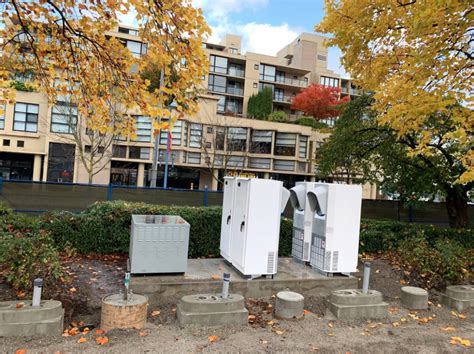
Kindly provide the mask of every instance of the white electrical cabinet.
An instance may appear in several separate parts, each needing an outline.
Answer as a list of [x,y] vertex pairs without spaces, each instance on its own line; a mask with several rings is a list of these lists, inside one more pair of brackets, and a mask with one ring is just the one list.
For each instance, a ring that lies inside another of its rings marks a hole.
[[222,256],[244,275],[252,278],[263,275],[274,275],[277,271],[278,251],[281,214],[286,206],[290,193],[284,188],[281,181],[261,179],[254,179],[235,177],[226,177],[224,183],[224,196],[220,248]]
[[321,183],[314,183],[311,189],[307,189],[307,204],[313,212],[314,218],[312,226],[312,237],[310,251],[310,265],[315,269],[325,274],[338,273],[348,273],[355,272],[357,267],[360,223],[362,195],[362,189],[360,185],[352,185]]

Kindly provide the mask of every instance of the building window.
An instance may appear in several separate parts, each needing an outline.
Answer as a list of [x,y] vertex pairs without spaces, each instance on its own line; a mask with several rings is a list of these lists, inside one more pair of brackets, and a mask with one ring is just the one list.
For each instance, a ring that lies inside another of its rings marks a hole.
[[136,131],[136,137],[135,141],[146,142],[150,142],[151,138],[151,130],[152,126],[150,117],[142,116],[135,116],[136,121],[135,125]]
[[274,160],[274,169],[277,170],[290,171],[294,171],[295,167],[295,162],[290,160]]
[[229,128],[227,134],[227,150],[232,151],[246,151],[247,135],[247,129],[245,128]]
[[10,146],[10,139],[3,139],[3,146]]
[[274,100],[277,101],[284,102],[284,91],[285,90],[276,88],[274,91]]
[[317,58],[318,60],[325,61],[327,60],[326,56],[322,55],[319,55],[318,53]]
[[127,40],[126,43],[126,48],[131,52],[133,56],[139,58],[143,55],[147,53],[147,45],[143,43],[134,41]]
[[201,148],[202,140],[202,124],[191,123],[190,128],[190,136],[189,147],[196,148]]
[[226,112],[230,112],[236,114],[242,114],[242,99],[232,98],[227,98],[226,101]]
[[243,96],[243,86],[241,82],[234,81],[229,79],[226,92],[230,94]]
[[5,124],[6,106],[5,104],[1,104],[0,102],[0,129],[4,129]]
[[300,136],[299,151],[299,158],[304,159],[306,158],[307,152],[307,147],[308,137],[306,136]]
[[264,89],[268,88],[273,92],[274,92],[274,88],[275,89],[273,84],[263,83],[259,83],[259,92],[264,90]]
[[275,148],[274,153],[275,155],[284,156],[295,156],[296,144],[296,134],[288,133],[281,133],[277,132],[276,135]]
[[213,75],[211,74],[210,73],[208,83],[208,87],[209,91],[226,93],[226,83],[227,81],[225,77]]
[[253,157],[249,159],[249,166],[250,168],[259,169],[270,169],[271,167],[271,159],[267,158],[253,158]]
[[260,80],[271,81],[275,81],[276,73],[276,67],[262,64],[260,67],[259,71],[260,75]]
[[258,83],[254,82],[253,84],[253,88],[257,88],[258,87]]
[[241,156],[230,156],[227,161],[227,164],[226,164],[228,168],[243,168],[245,163],[245,157]]
[[254,64],[254,68],[255,70],[259,70],[259,65],[258,64]]
[[217,112],[223,113],[224,111],[225,113],[225,103],[226,97],[221,95],[213,95],[219,99],[217,103]]
[[22,140],[18,140],[17,143],[17,147],[22,148],[24,147],[24,141]]
[[129,147],[129,158],[132,159],[140,159],[149,160],[150,158],[150,148],[142,147]]
[[272,140],[273,132],[265,130],[252,130],[251,137],[251,141],[250,152],[254,153],[265,154],[270,154],[271,152]]
[[212,134],[213,132],[213,127],[207,127],[206,131],[207,131],[208,134]]
[[191,164],[200,164],[201,162],[201,155],[200,153],[196,153],[188,152],[187,157],[188,163]]
[[72,144],[50,143],[49,146],[47,180],[55,182],[73,182],[74,171],[75,151],[76,146]]
[[243,65],[235,63],[230,63],[228,69],[228,75],[229,75],[240,77],[244,77],[244,74]]
[[275,81],[277,82],[284,83],[285,81],[285,72],[280,71],[276,71]]
[[229,48],[229,53],[234,54],[238,54],[238,49],[236,48]]
[[56,105],[52,107],[51,122],[51,131],[55,133],[65,133],[69,134],[73,133],[76,127],[77,123],[78,115],[77,108],[73,106],[67,105]]
[[118,158],[126,158],[126,154],[127,148],[126,146],[117,145],[113,145],[112,150],[112,156]]
[[[181,138],[183,122],[182,120],[177,120],[171,131],[172,139],[172,144],[173,146],[177,146],[181,145]],[[167,145],[168,141],[167,142],[168,136],[168,130],[160,130],[160,139],[159,143],[162,145]]]
[[222,151],[224,150],[225,142],[225,131],[226,131],[225,127],[216,127],[216,131],[215,148],[217,150]]
[[210,58],[210,70],[211,72],[228,74],[227,73],[228,62],[227,58],[211,55]]
[[328,77],[322,76],[320,78],[320,84],[325,86],[332,87],[339,87],[339,80],[340,79]]
[[37,132],[38,124],[38,120],[39,106],[38,104],[16,103],[15,105],[13,130],[18,131],[33,132]]
[[123,27],[119,27],[118,31],[119,33],[123,33],[135,36],[138,36],[139,32],[138,30],[125,28]]

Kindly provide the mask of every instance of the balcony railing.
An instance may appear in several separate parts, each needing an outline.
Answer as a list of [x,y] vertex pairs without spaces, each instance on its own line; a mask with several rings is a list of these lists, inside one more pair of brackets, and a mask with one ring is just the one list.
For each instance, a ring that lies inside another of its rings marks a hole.
[[344,93],[348,93],[349,91],[347,87],[341,87],[341,92]]
[[245,71],[240,69],[234,68],[228,68],[228,75],[238,77],[244,77],[245,75]]
[[295,96],[288,96],[284,95],[274,94],[273,101],[287,103],[291,104],[292,98]]
[[231,67],[226,68],[224,67],[210,66],[209,71],[213,74],[227,75],[237,77],[243,77],[245,76],[245,72],[244,70]]
[[229,94],[243,96],[243,94],[244,90],[242,88],[232,87],[227,87],[226,92],[227,93]]
[[307,87],[308,83],[306,80],[296,79],[292,78],[280,77],[276,77],[275,80],[276,83],[281,83],[294,86],[301,87]]
[[350,90],[350,94],[355,95],[360,95],[360,91],[357,89],[355,89],[351,88]]

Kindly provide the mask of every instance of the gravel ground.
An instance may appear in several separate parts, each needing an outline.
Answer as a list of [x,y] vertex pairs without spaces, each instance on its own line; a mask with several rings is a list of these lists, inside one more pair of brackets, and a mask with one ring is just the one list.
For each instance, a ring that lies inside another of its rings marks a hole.
[[[381,260],[372,260],[371,288],[382,291],[389,306],[388,317],[382,320],[359,320],[345,321],[337,320],[328,310],[323,297],[311,297],[306,300],[306,307],[309,312],[302,321],[279,321],[272,317],[273,298],[259,299],[247,299],[247,308],[252,316],[248,326],[211,328],[199,327],[182,329],[177,325],[175,303],[162,304],[159,308],[150,308],[147,326],[144,330],[114,330],[105,334],[109,341],[104,345],[98,345],[94,339],[98,336],[92,329],[88,334],[65,337],[0,338],[0,352],[14,352],[19,349],[25,349],[29,352],[53,353],[58,351],[63,353],[80,351],[132,353],[137,352],[194,352],[211,351],[234,352],[283,352],[362,353],[399,352],[438,353],[451,351],[468,352],[474,347],[474,310],[470,309],[461,315],[438,304],[438,292],[430,291],[430,309],[411,313],[399,304],[400,271]],[[88,298],[85,306],[68,309],[72,321],[95,325],[99,322],[100,312],[96,306],[103,295],[117,289],[122,273],[124,259],[120,257],[101,259],[90,257],[68,263],[77,296]],[[470,340],[472,347],[450,343],[453,337]],[[10,293],[0,281],[0,297]],[[216,336],[214,343],[209,341],[209,336]],[[82,336],[87,342],[77,343]],[[152,316],[152,312],[159,310],[159,315]]]

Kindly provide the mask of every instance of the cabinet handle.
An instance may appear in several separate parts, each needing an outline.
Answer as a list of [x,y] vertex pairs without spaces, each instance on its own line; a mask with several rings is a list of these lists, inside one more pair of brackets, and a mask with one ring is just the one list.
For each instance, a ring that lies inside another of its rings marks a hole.
[[231,219],[231,215],[230,214],[227,218],[227,223],[228,225]]
[[242,232],[245,226],[245,221],[242,221],[240,227],[240,231]]

